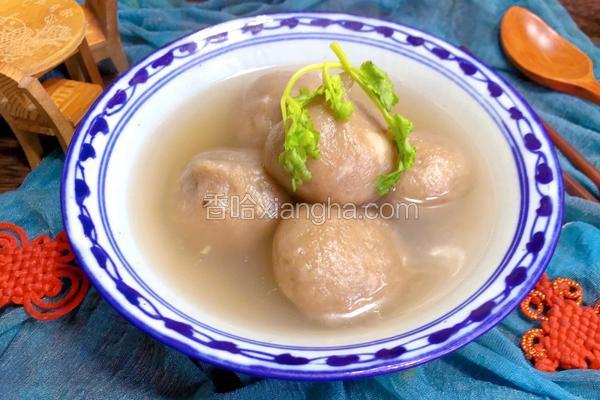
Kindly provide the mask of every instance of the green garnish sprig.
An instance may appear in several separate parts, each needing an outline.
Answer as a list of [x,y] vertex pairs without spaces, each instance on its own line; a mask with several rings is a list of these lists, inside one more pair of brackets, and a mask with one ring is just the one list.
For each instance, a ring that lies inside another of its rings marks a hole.
[[[319,139],[319,132],[314,129],[307,107],[312,102],[320,97],[324,97],[325,101],[339,120],[348,120],[354,111],[354,106],[346,97],[346,92],[340,75],[329,75],[329,68],[341,68],[341,63],[329,62],[306,66],[295,73],[288,82],[284,90],[281,100],[281,111],[285,129],[284,151],[279,155],[279,162],[292,177],[292,190],[296,191],[297,187],[305,181],[312,179],[312,175],[306,164],[309,157],[316,159],[320,158],[318,143]],[[301,88],[298,96],[292,96],[292,91],[299,78],[308,72],[319,69],[323,69],[323,84],[313,92],[305,88]]]
[[[395,170],[388,174],[378,176],[376,183],[376,190],[381,196],[394,188],[402,173],[413,165],[415,158],[415,150],[408,140],[408,136],[413,128],[412,122],[399,114],[391,114],[391,110],[398,101],[398,97],[394,91],[393,85],[386,72],[377,67],[373,62],[367,61],[361,64],[360,68],[353,67],[338,43],[334,42],[330,46],[340,62],[328,62],[309,65],[296,72],[288,82],[281,98],[281,110],[285,131],[284,150],[279,156],[279,162],[291,176],[293,192],[305,181],[312,179],[312,175],[306,164],[309,157],[319,160],[319,132],[315,130],[306,106],[318,98],[322,96],[337,120],[348,121],[354,110],[354,105],[347,97],[341,74],[330,75],[329,69],[342,69],[360,86],[380,110],[387,124],[398,153],[398,161]],[[302,75],[322,68],[323,83],[319,88],[312,92],[305,88],[300,89],[299,96],[291,96],[292,89]]]

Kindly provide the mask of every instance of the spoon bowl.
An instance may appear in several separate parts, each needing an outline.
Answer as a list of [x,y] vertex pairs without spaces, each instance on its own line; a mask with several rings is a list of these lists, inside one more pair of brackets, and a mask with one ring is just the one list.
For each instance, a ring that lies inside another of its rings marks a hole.
[[503,47],[506,53],[513,63],[526,75],[531,79],[545,86],[577,96],[600,104],[600,83],[594,78],[592,60],[584,53],[549,26],[539,17],[523,7],[513,6],[505,14],[502,20],[500,34]]

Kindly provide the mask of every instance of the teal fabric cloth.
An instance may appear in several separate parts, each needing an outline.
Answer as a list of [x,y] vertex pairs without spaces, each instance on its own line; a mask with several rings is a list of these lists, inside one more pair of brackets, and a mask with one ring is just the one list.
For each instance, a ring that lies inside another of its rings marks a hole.
[[[196,364],[185,356],[155,341],[128,323],[92,289],[80,308],[59,320],[48,322],[33,321],[19,308],[0,309],[0,397],[8,399],[69,398],[103,398],[312,399],[485,399],[489,398],[516,399],[542,398],[561,399],[600,399],[600,371],[582,370],[543,373],[533,369],[518,347],[519,335],[534,326],[516,310],[497,327],[474,342],[446,357],[409,370],[380,377],[345,382],[313,383],[251,378]],[[236,17],[263,13],[310,9],[340,11],[385,18],[421,28],[458,45],[464,45],[508,80],[526,97],[538,112],[596,165],[600,168],[600,108],[582,100],[549,91],[525,79],[508,63],[498,43],[498,27],[503,12],[512,4],[520,4],[533,10],[595,60],[596,75],[600,77],[600,52],[578,28],[556,0],[501,1],[455,0],[441,1],[373,0],[325,1],[314,0],[258,1],[239,2],[219,0],[200,2],[169,0],[119,0],[120,29],[128,56],[134,62],[159,46],[196,29]],[[567,195],[565,221],[559,245],[547,272],[553,277],[562,276],[575,279],[584,286],[586,304],[592,304],[600,295],[600,206]],[[11,221],[23,226],[31,237],[46,233],[54,235],[62,229],[59,200],[59,191],[62,156],[54,152],[31,174],[19,190],[0,196],[0,221]],[[561,165],[596,194],[598,189],[561,156]]]

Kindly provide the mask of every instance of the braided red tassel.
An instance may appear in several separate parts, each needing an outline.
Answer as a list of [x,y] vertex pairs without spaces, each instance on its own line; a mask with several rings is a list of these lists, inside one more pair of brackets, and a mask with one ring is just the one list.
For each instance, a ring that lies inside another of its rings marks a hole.
[[0,222],[0,308],[11,304],[22,305],[27,313],[34,318],[41,320],[49,320],[58,318],[70,312],[81,303],[89,288],[89,281],[81,269],[72,264],[74,257],[70,245],[64,232],[59,233],[54,240],[45,235],[39,237],[31,241],[23,230],[17,225],[5,222]]
[[524,300],[521,304],[521,310],[529,318],[533,320],[542,321],[539,329],[532,329],[525,333],[521,340],[521,346],[527,358],[533,360],[535,368],[548,372],[553,372],[559,369],[600,369],[600,301],[593,307],[582,306],[583,294],[581,286],[573,280],[564,278],[557,278],[551,281],[545,273],[536,286]]

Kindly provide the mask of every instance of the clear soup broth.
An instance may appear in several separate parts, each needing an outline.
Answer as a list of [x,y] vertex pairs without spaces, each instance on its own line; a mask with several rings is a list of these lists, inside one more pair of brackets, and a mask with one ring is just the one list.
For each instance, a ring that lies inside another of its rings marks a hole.
[[382,332],[400,333],[393,327],[400,319],[423,312],[432,303],[442,301],[447,294],[456,289],[477,265],[483,254],[493,230],[496,199],[487,165],[466,141],[465,130],[475,128],[462,126],[432,100],[401,85],[395,85],[400,98],[396,109],[414,122],[416,128],[444,136],[458,144],[471,164],[470,189],[459,199],[434,207],[418,206],[418,218],[412,211],[410,218],[398,218],[390,221],[406,245],[405,263],[401,270],[407,283],[391,305],[367,317],[332,325],[307,318],[282,294],[273,277],[271,252],[272,236],[258,246],[244,249],[232,247],[221,249],[198,244],[169,217],[173,193],[181,172],[194,155],[205,150],[221,147],[239,147],[233,132],[244,90],[254,79],[270,70],[261,70],[237,76],[216,84],[205,92],[199,94],[175,115],[168,116],[145,146],[131,181],[130,213],[136,241],[149,261],[147,267],[193,308],[207,310],[234,325],[243,326],[249,331],[267,332],[264,337],[290,336],[321,339],[325,343],[337,343],[335,339],[345,337],[350,327],[354,337],[368,336],[368,332],[382,328]]

